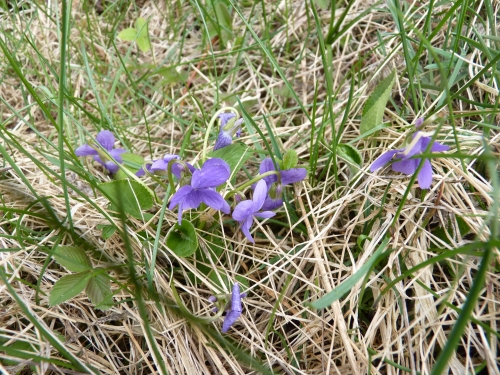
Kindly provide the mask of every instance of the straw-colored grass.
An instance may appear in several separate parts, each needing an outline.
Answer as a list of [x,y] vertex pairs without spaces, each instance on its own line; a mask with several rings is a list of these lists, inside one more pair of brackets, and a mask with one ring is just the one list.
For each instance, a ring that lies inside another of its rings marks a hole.
[[[415,183],[397,221],[390,227],[410,179],[387,168],[371,174],[368,167],[384,150],[400,147],[412,131],[414,119],[428,115],[425,110],[415,113],[411,104],[403,100],[408,96],[408,81],[400,38],[388,39],[383,56],[377,35],[396,31],[395,21],[383,3],[364,16],[332,46],[333,89],[338,93],[333,110],[339,127],[351,89],[349,70],[364,57],[354,87],[353,100],[341,143],[353,142],[363,157],[363,169],[354,176],[340,157],[336,177],[327,161],[333,129],[327,124],[320,149],[317,174],[326,169],[325,178],[315,187],[305,181],[289,188],[288,196],[299,216],[296,222],[285,208],[279,217],[287,225],[280,227],[259,221],[256,245],[249,243],[235,227],[225,226],[222,235],[227,276],[245,278],[250,285],[242,316],[226,336],[279,374],[367,374],[405,374],[391,363],[428,375],[458,316],[449,305],[463,306],[481,259],[460,254],[425,268],[399,282],[372,307],[360,300],[361,281],[328,309],[315,311],[305,306],[341,284],[371,258],[389,229],[391,254],[369,276],[363,294],[371,304],[391,279],[436,255],[435,248],[455,249],[475,239],[487,240],[491,234],[486,223],[494,189],[475,159],[433,158],[434,178],[432,187],[423,197]],[[194,3],[145,1],[113,10],[111,2],[99,2],[99,6],[73,1],[70,42],[68,46],[71,96],[95,116],[109,118],[122,145],[151,160],[179,151],[187,126],[194,120],[195,128],[185,157],[199,161],[205,126],[211,113],[226,105],[234,105],[236,93],[267,138],[264,116],[284,149],[295,148],[304,167],[310,159],[311,118],[315,94],[317,103],[315,126],[319,127],[327,115],[324,70],[309,2],[298,1],[266,2],[267,25],[262,18],[262,2],[242,12],[258,36],[271,35],[265,43],[309,113],[309,119],[288,92],[283,80],[247,33],[248,51],[231,53],[234,40],[224,50],[207,48]],[[50,203],[59,220],[67,216],[63,187],[58,179],[40,171],[31,156],[58,172],[59,168],[45,156],[58,157],[49,142],[57,143],[57,133],[2,57],[0,82],[2,142],[26,180],[10,169],[3,172],[0,185],[3,206],[12,210],[1,213],[0,263],[15,290],[38,321],[60,336],[69,351],[104,374],[151,374],[160,372],[128,285],[127,273],[111,269],[115,307],[105,312],[97,311],[84,293],[59,306],[49,307],[48,298],[52,285],[68,272],[53,262],[46,264],[47,252],[58,242],[71,245],[74,240],[51,226],[27,183]],[[253,372],[211,340],[201,329],[153,301],[146,301],[148,316],[161,357],[170,374],[245,374]],[[57,95],[57,77],[48,72],[46,63],[59,70],[58,2],[49,2],[50,6],[29,4],[15,16],[1,15],[3,38],[11,48],[20,42],[16,54],[21,69],[35,89]],[[166,247],[162,233],[153,282],[159,296],[172,299],[172,280],[185,305],[197,316],[212,316],[212,306],[206,299],[214,293],[228,293],[198,270],[190,258],[179,258]],[[105,241],[98,226],[109,222],[99,211],[72,190],[68,191],[74,230],[105,257],[92,261],[103,268],[128,263],[124,243],[117,232]],[[471,116],[456,118],[456,130],[452,128],[447,107],[441,110],[426,130],[435,130],[443,118],[438,138],[456,151],[454,130],[462,152],[475,157],[483,152],[485,141],[498,155],[499,135],[495,127],[486,140],[473,105],[456,101],[456,114],[471,111]],[[5,346],[24,341],[41,357],[60,358],[58,354],[27,319],[4,285],[0,285],[0,338]],[[498,373],[498,338],[470,322],[449,365],[451,374],[473,373],[475,365],[485,362],[490,374]],[[358,139],[361,110],[372,89],[394,68],[398,74],[392,97],[401,109],[399,113],[389,106],[384,119],[391,125],[370,138]],[[144,262],[153,260],[150,240],[155,238],[160,210],[155,207],[152,222],[130,219],[128,230],[138,275],[145,275]],[[492,267],[472,316],[497,331],[500,317],[499,277]],[[68,101],[65,135],[74,149],[97,132],[95,125],[82,110]],[[153,52],[145,53],[114,36],[140,16],[148,20]],[[64,373],[63,368],[48,363],[13,358],[0,350],[0,373]],[[148,77],[131,86],[130,79],[138,80],[151,63],[160,67],[180,63],[177,71],[189,74],[189,85],[177,83],[160,86],[161,76]],[[78,175],[68,170],[65,178],[106,212],[107,199],[99,195]],[[462,94],[475,102],[485,99],[485,87],[499,90],[483,80]],[[422,26],[426,10],[420,3],[412,3],[408,12],[417,29]],[[247,126],[240,141],[257,148],[264,148],[253,128]],[[90,174],[100,181],[110,180],[99,164],[82,159]],[[472,77],[486,64],[479,54],[465,56]],[[389,183],[385,203],[366,240],[358,243],[364,226],[376,216]],[[348,14],[346,24],[374,3],[359,0]],[[235,15],[233,21],[234,34],[242,37],[246,25]],[[328,31],[330,11],[318,10],[324,34]],[[176,222],[176,213],[166,210],[165,230]],[[471,232],[463,236],[458,229],[457,217],[466,222]],[[105,103],[110,92],[112,96],[104,114],[98,112],[98,98]],[[438,227],[449,228],[445,242],[435,234]],[[426,96],[422,106],[434,112],[432,96]],[[121,19],[99,12],[100,7],[120,15]],[[258,159],[250,160],[248,169],[256,172]],[[28,208],[40,217],[15,213]],[[442,47],[442,32],[431,43]],[[126,74],[118,56],[123,58],[131,76]],[[55,116],[57,104],[48,104]],[[202,281],[194,285],[192,273]],[[84,64],[83,50],[88,58],[88,68]],[[211,324],[218,330],[222,319]],[[487,99],[495,102],[497,93]],[[34,293],[39,282],[40,295]]]

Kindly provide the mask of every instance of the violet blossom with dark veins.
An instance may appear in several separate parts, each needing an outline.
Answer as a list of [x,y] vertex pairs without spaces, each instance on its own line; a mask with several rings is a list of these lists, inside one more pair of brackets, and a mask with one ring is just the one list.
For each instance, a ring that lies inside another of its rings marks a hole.
[[168,208],[172,210],[178,205],[178,221],[181,225],[183,211],[191,208],[198,208],[203,203],[210,207],[228,214],[230,213],[230,207],[224,198],[214,189],[227,181],[230,175],[230,167],[223,159],[214,158],[206,161],[200,169],[194,169],[190,184],[180,187],[172,197]]
[[[227,113],[221,113],[217,116],[221,119],[220,131],[214,147],[213,149],[214,151],[228,146],[232,144],[232,138],[235,133],[238,138],[241,134],[241,125],[243,121],[243,117],[237,120],[232,120],[237,116],[233,113],[229,112]],[[226,129],[229,124],[230,128]]]
[[266,210],[261,211],[267,196],[267,186],[266,181],[263,179],[257,183],[251,200],[246,200],[239,203],[235,208],[232,215],[233,219],[239,222],[241,226],[241,230],[250,242],[256,243],[250,233],[250,229],[253,223],[253,217],[268,218],[275,216],[274,212]]
[[[417,177],[419,185],[423,189],[428,189],[431,185],[433,176],[431,163],[428,159],[412,158],[413,156],[424,153],[432,139],[428,135],[432,134],[418,131],[413,135],[413,140],[407,147],[402,149],[390,150],[384,153],[374,161],[369,170],[373,172],[387,164],[395,157],[395,162],[391,164],[392,170],[398,172],[410,175],[415,173],[421,162],[423,162],[423,165],[419,172]],[[429,150],[432,152],[440,152],[449,150],[449,147],[438,142],[434,142]]]
[[96,139],[97,143],[104,149],[105,149],[114,160],[110,160],[108,156],[99,149],[97,145],[93,146],[89,144],[85,144],[79,147],[75,151],[75,155],[80,157],[83,156],[93,156],[94,160],[101,164],[112,173],[116,173],[120,167],[115,162],[115,161],[120,164],[123,162],[121,155],[127,151],[121,148],[114,148],[115,138],[112,132],[108,130],[102,130],[97,134]]

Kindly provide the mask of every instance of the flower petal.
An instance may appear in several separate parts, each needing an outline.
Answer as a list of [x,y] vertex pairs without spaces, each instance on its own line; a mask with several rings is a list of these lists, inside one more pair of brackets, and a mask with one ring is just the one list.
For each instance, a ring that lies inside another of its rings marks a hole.
[[307,172],[305,168],[295,168],[287,170],[282,170],[281,173],[281,181],[282,185],[287,185],[298,182],[304,180],[307,174]]
[[423,166],[418,175],[418,182],[421,188],[424,189],[428,189],[431,185],[433,176],[432,171],[432,167],[430,161],[426,159],[424,162]]
[[228,112],[230,113],[221,113],[217,116],[221,119],[221,129],[226,125],[228,121],[236,116],[234,113]]
[[200,170],[195,170],[192,177],[191,186],[196,189],[211,187],[216,187],[227,181],[230,175],[230,167],[223,159],[214,158],[206,161]]
[[96,137],[97,142],[105,149],[108,151],[112,150],[114,146],[115,140],[114,134],[110,131],[108,130],[104,130],[100,132],[99,132]]
[[406,159],[393,163],[391,167],[392,167],[393,171],[394,171],[407,174],[413,174],[416,170],[420,159]]
[[234,283],[232,290],[231,305],[231,311],[242,312],[241,296],[240,292],[240,288],[238,283]]
[[153,161],[152,165],[151,166],[151,170],[152,172],[159,171],[166,171],[169,163],[162,159],[159,160]]
[[[136,176],[141,177],[145,175],[146,174],[144,170],[144,168],[142,168],[136,172]],[[147,163],[149,164],[146,164],[146,170],[149,172],[151,172],[151,168],[152,164],[151,163]]]
[[222,196],[218,192],[208,189],[201,189],[197,191],[200,200],[208,206],[213,208],[217,210],[221,210],[228,215],[230,210],[229,206]]
[[273,199],[269,197],[267,197],[262,207],[261,208],[262,211],[269,211],[274,210],[278,208],[283,205],[283,200],[281,199]]
[[110,155],[119,163],[122,163],[123,161],[121,155],[121,154],[126,153],[126,150],[124,149],[113,149],[109,151]]
[[254,213],[254,204],[252,200],[246,200],[241,202],[237,205],[233,211],[232,216],[233,219],[239,222],[245,221],[248,217],[252,217]]
[[269,218],[273,217],[277,214],[275,212],[269,211],[263,211],[261,212],[255,213],[254,216],[266,219]]
[[228,146],[232,144],[232,137],[230,133],[226,131],[221,130],[219,134],[213,149],[214,151]]
[[438,152],[447,151],[451,148],[449,146],[441,144],[442,143],[436,142],[432,145],[431,150],[431,152]]
[[193,191],[192,187],[188,185],[181,187],[172,197],[169,205],[169,209],[171,210],[185,199],[185,197]]
[[241,314],[241,311],[231,311],[233,310],[229,311],[225,317],[223,324],[222,331],[224,333],[228,331],[230,327],[234,324]]
[[246,218],[241,225],[241,230],[250,242],[255,243],[254,239],[253,238],[250,233],[250,229],[253,223],[253,215]]
[[[419,153],[423,152],[430,139],[429,137],[425,137],[423,136],[418,139],[414,145],[410,148],[411,144],[407,146],[407,147],[404,152],[404,159],[407,159]],[[417,131],[414,135],[414,139],[417,134],[418,132]]]
[[395,154],[401,151],[402,150],[389,150],[377,158],[372,164],[369,171],[373,172],[387,164],[392,158]]
[[109,170],[110,172],[114,174],[115,173],[119,170],[119,166],[114,162],[110,160],[108,161],[107,161],[103,164],[105,168]]
[[265,181],[264,180],[260,180],[256,185],[253,195],[254,211],[255,212],[259,211],[264,203],[267,196],[267,185]]
[[89,145],[87,144],[86,144],[79,146],[75,151],[75,155],[79,157],[84,156],[89,156],[96,155],[98,154],[97,150],[96,150]]
[[[270,171],[274,171],[276,170],[274,166],[274,164],[271,158],[265,158],[261,163],[259,169],[259,173],[262,174]],[[271,175],[264,178],[269,188],[271,184],[277,181],[277,175]]]

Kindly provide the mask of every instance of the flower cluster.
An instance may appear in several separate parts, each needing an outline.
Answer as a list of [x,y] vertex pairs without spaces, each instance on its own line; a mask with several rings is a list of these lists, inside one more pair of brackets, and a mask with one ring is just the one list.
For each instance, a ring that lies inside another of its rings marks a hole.
[[[164,158],[145,163],[143,167],[135,173],[138,178],[147,175],[154,176],[167,176],[173,186],[172,177],[176,178],[179,186],[173,194],[169,203],[169,210],[178,209],[178,221],[181,225],[183,212],[190,209],[197,209],[203,204],[227,215],[231,214],[231,207],[218,189],[225,185],[231,175],[230,167],[226,161],[219,158],[208,159],[198,168],[183,160],[178,155],[166,154]],[[258,175],[247,186],[252,186],[253,193],[251,199],[241,201],[242,191],[236,190],[228,196],[236,195],[236,199],[240,199],[239,203],[233,209],[232,218],[240,224],[241,230],[250,242],[255,243],[250,231],[254,218],[261,218],[266,219],[275,216],[274,210],[279,209],[283,204],[282,194],[284,186],[303,180],[307,174],[305,168],[296,168],[282,169],[269,158],[265,158],[261,163]],[[94,160],[100,163],[113,174],[119,170],[119,164],[123,163],[121,155],[127,151],[114,147],[115,139],[113,134],[107,130],[103,130],[96,136],[97,144],[86,144],[76,149],[75,154],[79,156],[94,156]],[[239,118],[232,112],[224,112],[217,115],[220,120],[220,130],[214,146],[214,150],[230,146],[234,135],[239,136],[243,119]]]

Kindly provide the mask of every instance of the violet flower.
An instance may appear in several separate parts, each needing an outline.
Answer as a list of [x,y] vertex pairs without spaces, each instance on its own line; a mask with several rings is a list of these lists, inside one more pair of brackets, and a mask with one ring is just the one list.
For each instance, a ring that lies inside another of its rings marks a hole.
[[[214,151],[230,145],[232,142],[232,137],[236,132],[236,136],[239,137],[241,133],[240,127],[243,121],[243,117],[235,121],[234,118],[237,116],[233,113],[228,113],[221,113],[217,116],[221,119],[220,131],[214,147],[213,149]],[[227,125],[232,126],[228,129],[225,129]]]
[[230,308],[226,315],[223,323],[222,332],[224,333],[228,331],[230,327],[234,324],[241,314],[242,312],[242,307],[241,300],[242,296],[240,293],[239,283],[234,283],[231,296],[231,301]]
[[240,223],[242,231],[250,242],[256,243],[250,233],[250,229],[253,223],[253,217],[268,218],[275,216],[275,213],[270,211],[261,211],[267,196],[267,186],[266,181],[263,179],[257,183],[251,200],[246,200],[239,203],[235,208],[232,215],[233,219]]
[[[164,174],[168,169],[168,163],[172,160],[180,160],[180,157],[178,155],[166,154],[163,159],[154,160],[146,165],[147,171],[153,174]],[[172,166],[172,174],[180,179],[184,170],[183,164],[178,163],[174,163]],[[145,175],[145,171],[142,167],[137,173],[136,171],[136,176],[140,177]],[[190,163],[185,163],[191,172],[195,172],[195,169]]]
[[[396,161],[391,164],[391,170],[409,175],[414,174],[421,162],[423,162],[423,165],[417,177],[419,185],[423,189],[428,189],[431,185],[433,176],[431,163],[428,159],[412,158],[411,157],[422,153],[426,150],[432,139],[428,136],[432,134],[418,131],[413,135],[413,141],[404,149],[391,150],[384,153],[374,161],[369,170],[373,172],[390,162],[395,155]],[[438,142],[434,142],[431,147],[430,152],[440,152],[449,150],[449,147]]]
[[109,159],[109,157],[96,145],[85,144],[77,148],[75,151],[75,156],[93,156],[93,159],[101,164],[112,173],[116,173],[120,167],[114,161],[121,164],[123,161],[121,155],[127,151],[124,149],[118,148],[114,148],[115,138],[112,132],[108,130],[102,130],[97,134],[96,139],[99,145],[107,151],[115,161]]
[[198,208],[203,203],[210,207],[228,214],[230,213],[230,207],[224,198],[214,189],[227,181],[230,175],[230,167],[223,159],[214,158],[206,161],[200,169],[194,169],[191,180],[190,185],[183,186],[172,196],[169,207],[171,210],[178,205],[178,221],[180,225],[182,221],[182,212],[187,209],[194,208]]
[[[278,168],[279,173],[280,171],[281,180],[281,184],[274,184],[278,181],[277,175],[271,175],[264,178],[268,187],[268,194],[262,208],[265,211],[277,209],[283,204],[283,200],[281,199],[283,186],[301,181],[306,177],[307,173],[306,168],[294,168],[287,170],[282,170]],[[259,169],[259,173],[262,174],[267,172],[276,170],[273,162],[271,158],[267,158],[262,161]],[[255,188],[254,184],[253,188]]]

